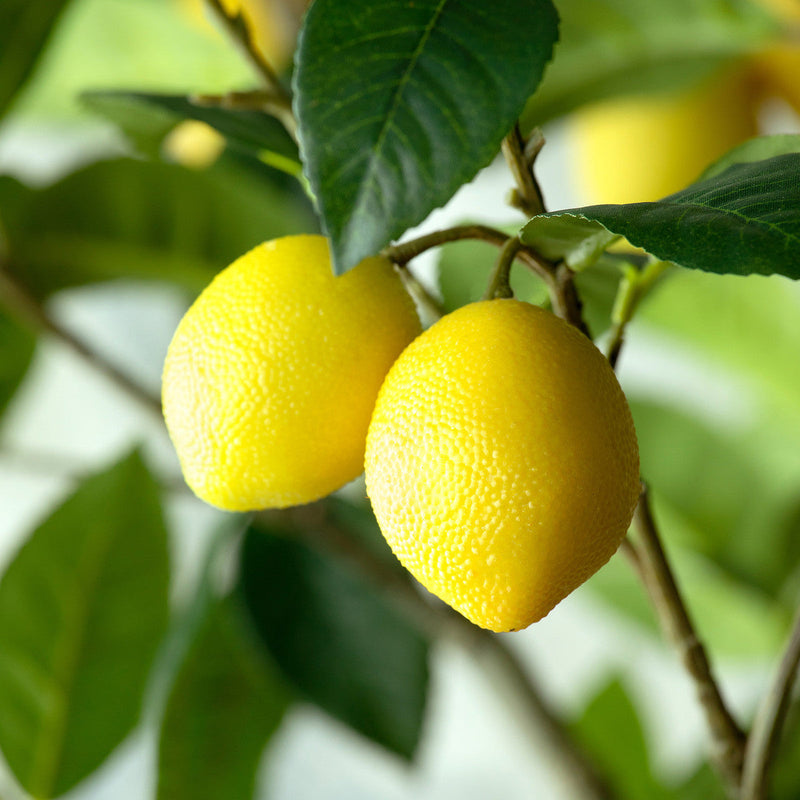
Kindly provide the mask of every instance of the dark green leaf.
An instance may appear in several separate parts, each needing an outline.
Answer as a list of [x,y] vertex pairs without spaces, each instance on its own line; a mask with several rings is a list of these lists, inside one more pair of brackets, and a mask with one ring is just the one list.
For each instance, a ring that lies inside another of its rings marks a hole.
[[747,2],[710,2],[702,0],[604,0],[589,2],[585,0],[556,0],[561,20],[561,38],[556,57],[548,69],[544,80],[526,108],[523,120],[526,127],[533,127],[570,112],[587,103],[621,94],[653,92],[698,80],[727,60],[750,53],[766,44],[776,34],[777,26],[756,4]]
[[622,235],[632,244],[665,261],[671,261],[684,267],[722,274],[781,274],[795,279],[800,278],[800,262],[796,257],[800,236],[800,154],[790,153],[761,161],[732,165],[719,175],[695,184],[660,201],[619,205],[601,205],[550,213],[533,218],[523,229],[522,240],[534,247],[553,248],[564,239],[564,225],[574,224],[578,230],[575,236],[590,240],[610,233]]
[[0,307],[0,417],[2,415],[15,392],[25,375],[33,357],[36,343],[36,338],[30,331],[19,324]]
[[283,536],[252,528],[245,537],[241,568],[241,589],[252,618],[268,649],[289,680],[310,700],[374,741],[407,758],[412,756],[418,743],[424,714],[428,680],[428,643],[374,587],[353,570],[307,547],[289,533]]
[[800,707],[796,702],[790,710],[785,723],[775,758],[770,784],[770,800],[796,800],[800,792]]
[[187,654],[168,701],[161,729],[159,749],[158,798],[165,800],[252,800],[256,771],[264,746],[278,727],[289,702],[289,694],[253,639],[235,602],[227,601],[213,605]]
[[217,168],[200,172],[171,165],[129,160],[96,163],[43,190],[28,190],[8,178],[0,181],[0,210],[7,233],[10,267],[22,283],[38,297],[75,285],[124,278],[175,282],[197,293],[212,277],[237,257],[268,238],[309,230],[314,221],[294,181],[289,187],[273,186],[241,171]]
[[572,727],[578,742],[584,747],[614,788],[614,796],[624,800],[667,800],[671,795],[654,777],[650,768],[648,751],[643,732],[634,706],[620,682],[614,679],[588,705],[581,718]]
[[550,0],[506,0],[500,8],[465,0],[389,0],[378,5],[370,0],[316,0],[309,10],[300,40],[294,77],[302,156],[325,228],[331,238],[335,270],[343,272],[425,218],[492,159],[542,75],[557,37],[557,16]]
[[87,481],[41,524],[10,565],[0,584],[0,749],[20,783],[32,795],[43,798],[63,794],[99,766],[136,724],[151,664],[166,628],[168,613],[168,566],[167,541],[156,486],[136,453]]
[[6,112],[12,100],[25,83],[35,67],[44,46],[59,17],[70,0],[4,0],[0,5],[0,95],[0,118]]
[[156,153],[165,135],[180,121],[189,119],[204,122],[225,136],[230,145],[247,153],[257,156],[265,151],[297,161],[299,166],[297,147],[280,123],[271,115],[256,111],[229,109],[197,104],[187,96],[118,91],[114,92],[90,92],[82,94],[82,100],[86,106],[117,123],[144,152],[150,154]]

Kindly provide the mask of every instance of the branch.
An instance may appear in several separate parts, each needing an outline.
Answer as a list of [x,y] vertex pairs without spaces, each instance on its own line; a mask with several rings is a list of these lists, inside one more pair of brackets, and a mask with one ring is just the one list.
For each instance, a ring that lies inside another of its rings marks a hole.
[[749,737],[744,762],[741,795],[741,800],[767,800],[769,772],[778,746],[790,703],[792,691],[800,662],[800,612],[798,612],[787,645],[771,686],[759,705]]
[[648,489],[644,486],[634,517],[634,524],[640,536],[639,561],[640,575],[649,594],[663,629],[678,651],[687,670],[694,682],[704,711],[715,749],[712,754],[717,769],[733,791],[739,786],[744,758],[745,736],[727,708],[714,677],[704,648],[698,638],[662,546],[650,506]]
[[160,399],[149,392],[105,358],[51,317],[43,305],[0,263],[0,300],[4,301],[11,311],[15,312],[34,328],[54,336],[137,401],[160,418],[162,414]]
[[544,143],[544,138],[539,129],[535,129],[534,135],[530,141],[526,142],[522,136],[518,123],[502,141],[502,151],[516,183],[516,189],[513,190],[509,201],[511,205],[521,211],[529,218],[545,211],[542,193],[533,171],[534,162]]

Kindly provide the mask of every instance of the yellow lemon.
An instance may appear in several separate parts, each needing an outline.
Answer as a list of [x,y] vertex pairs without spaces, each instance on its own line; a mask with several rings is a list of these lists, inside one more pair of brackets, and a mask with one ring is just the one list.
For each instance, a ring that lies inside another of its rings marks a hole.
[[301,235],[276,239],[252,249],[216,276],[183,317],[168,350],[163,373],[163,406],[166,423],[188,484],[199,497],[220,508],[239,511],[299,504],[319,499],[362,473],[366,431],[381,382],[396,357],[421,329],[413,303],[391,263],[382,257],[370,257],[339,278],[332,273],[327,240],[323,236]]
[[626,533],[639,493],[638,447],[629,407],[610,365],[589,339],[549,312],[512,298],[469,304],[443,318],[412,343],[393,365],[380,391],[368,432],[366,456],[366,488],[383,534],[400,561],[429,590],[478,625],[495,631],[520,630],[539,619],[610,559]]
[[689,185],[712,162],[729,150],[758,133],[754,98],[755,86],[748,72],[737,69],[704,81],[701,85],[678,93],[628,97],[597,103],[577,113],[572,120],[571,138],[578,180],[590,203],[627,203],[657,200]]

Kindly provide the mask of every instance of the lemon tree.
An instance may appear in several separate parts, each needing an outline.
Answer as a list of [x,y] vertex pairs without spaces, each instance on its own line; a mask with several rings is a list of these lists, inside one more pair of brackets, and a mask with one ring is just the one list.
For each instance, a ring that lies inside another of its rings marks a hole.
[[[10,0],[0,8],[0,424],[0,502],[9,505],[0,586],[0,794],[11,799],[116,794],[119,759],[143,741],[150,767],[125,782],[135,800],[260,800],[265,797],[436,794],[445,784],[486,797],[610,800],[796,800],[800,786],[795,678],[800,660],[797,523],[800,518],[800,332],[800,125],[797,112],[798,11],[793,0],[383,0],[219,0],[160,2]],[[480,725],[445,723],[461,683],[451,671],[455,647],[485,670],[480,679],[513,709],[502,738],[478,691],[464,702]],[[77,361],[98,374],[83,420],[67,392],[40,403],[52,381]],[[469,759],[438,762],[443,730]],[[363,783],[349,768],[378,759],[381,781]],[[337,724],[354,731],[331,759],[326,749]],[[679,769],[670,767],[672,736],[692,750]],[[107,300],[114,306],[91,323],[77,312]],[[754,677],[747,692],[728,677],[734,663]],[[47,135],[66,106],[75,127]],[[530,765],[519,759],[533,729]],[[662,681],[682,664],[681,681]]]

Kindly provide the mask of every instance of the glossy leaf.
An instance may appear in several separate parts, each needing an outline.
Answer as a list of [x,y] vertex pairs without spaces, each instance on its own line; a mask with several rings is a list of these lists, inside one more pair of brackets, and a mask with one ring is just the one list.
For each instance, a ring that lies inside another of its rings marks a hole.
[[550,0],[507,0],[500,9],[467,0],[390,0],[377,4],[368,0],[317,0],[309,9],[299,42],[294,81],[302,157],[326,231],[331,237],[335,270],[342,273],[424,219],[491,160],[542,76],[557,37],[557,16]]
[[535,247],[555,248],[564,237],[563,226],[573,224],[587,241],[610,233],[622,235],[632,244],[665,261],[671,261],[684,267],[722,274],[781,274],[795,279],[800,278],[800,263],[796,256],[800,238],[800,154],[790,153],[762,161],[734,164],[721,173],[658,201],[619,205],[600,205],[549,213],[533,218],[523,229],[522,240]]
[[166,629],[168,613],[168,565],[167,540],[156,486],[136,453],[84,483],[39,526],[8,567],[0,585],[0,749],[21,785],[33,796],[45,798],[63,794],[98,767],[136,724],[151,664]]
[[261,639],[290,682],[307,698],[369,738],[408,759],[412,756],[418,743],[424,715],[428,681],[428,642],[359,572],[309,548],[290,533],[280,534],[252,528],[245,538],[241,563],[241,591]]
[[43,48],[61,14],[68,4],[70,0],[4,0],[0,5],[0,82],[0,118],[5,113],[14,97],[25,84],[37,63]]
[[0,418],[25,375],[32,360],[36,344],[36,337],[26,328],[21,325],[0,307]]
[[19,280],[39,298],[66,287],[122,278],[173,282],[198,293],[216,273],[240,255],[268,238],[309,230],[313,223],[307,204],[292,181],[289,186],[271,185],[257,177],[221,167],[199,172],[171,165],[124,159],[94,164],[41,191],[27,189],[9,178],[0,179],[0,206],[8,239],[9,263]]
[[649,764],[648,749],[636,710],[621,683],[615,679],[599,692],[588,705],[579,721],[572,726],[577,741],[585,748],[614,789],[614,796],[624,800],[666,800],[673,796],[654,777]]
[[268,663],[244,621],[237,603],[223,600],[212,605],[185,658],[169,697],[160,733],[157,798],[165,800],[252,800],[256,773],[263,749],[278,727],[291,698],[273,666]]
[[266,151],[297,161],[299,157],[296,145],[280,123],[272,116],[263,112],[222,108],[194,103],[189,96],[118,91],[90,92],[81,95],[84,105],[117,123],[147,153],[156,153],[163,138],[178,122],[189,119],[206,123],[223,135],[231,146],[255,156]]
[[525,109],[523,120],[526,127],[532,127],[568,113],[590,102],[633,92],[650,93],[698,80],[727,60],[750,53],[760,48],[776,35],[779,27],[756,4],[747,2],[709,2],[702,0],[606,0],[587,2],[583,0],[559,0],[557,5],[561,18],[561,37],[556,58],[548,69],[542,84]]

